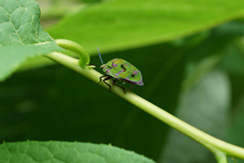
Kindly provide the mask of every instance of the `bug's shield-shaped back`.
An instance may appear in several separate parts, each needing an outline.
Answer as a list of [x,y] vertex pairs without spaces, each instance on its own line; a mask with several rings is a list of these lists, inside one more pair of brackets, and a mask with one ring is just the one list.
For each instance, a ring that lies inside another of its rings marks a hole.
[[125,81],[134,84],[140,85],[140,86],[144,85],[143,82],[142,76],[140,71],[133,65],[126,61],[122,59],[114,59],[102,65],[101,68],[106,74],[112,76],[112,77],[122,81]]

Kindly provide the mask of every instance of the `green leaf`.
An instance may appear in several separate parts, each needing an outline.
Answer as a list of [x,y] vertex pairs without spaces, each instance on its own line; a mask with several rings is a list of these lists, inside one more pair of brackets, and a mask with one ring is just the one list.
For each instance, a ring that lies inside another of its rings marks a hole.
[[57,46],[53,39],[47,33],[43,31],[40,25],[40,10],[38,4],[33,0],[23,0],[19,1],[11,0],[0,0],[0,16],[1,14],[0,23],[0,31],[1,35],[0,40],[0,81],[4,80],[8,76],[14,71],[25,61],[36,56],[46,54],[53,51],[61,50],[61,48]]
[[0,162],[3,163],[7,162],[16,163],[28,163],[49,162],[53,162],[72,163],[76,162],[97,163],[104,163],[108,162],[108,163],[112,162],[117,163],[131,163],[136,162],[149,163],[153,163],[154,161],[136,153],[108,145],[98,144],[98,145],[90,143],[68,142],[62,142],[54,141],[46,142],[28,141],[26,142],[8,143],[4,143],[0,145]]
[[[188,91],[183,93],[182,97],[179,104],[179,108],[177,110],[176,116],[188,123],[216,137],[221,138],[225,138],[227,129],[226,128],[228,117],[228,111],[230,104],[230,84],[226,74],[221,71],[216,71],[216,70],[206,75],[201,81]],[[161,162],[168,163],[172,163],[179,162],[183,163],[196,162],[215,162],[213,154],[203,146],[197,142],[177,131],[172,129],[168,136],[167,142],[161,157]]]
[[54,38],[66,38],[78,42],[90,52],[95,53],[97,46],[101,47],[101,52],[114,51],[120,49],[128,49],[147,45],[156,44],[167,41],[172,40],[206,30],[237,18],[241,18],[244,14],[244,1],[240,0],[231,1],[227,0],[183,0],[185,1],[179,0],[153,0],[149,1],[145,0],[135,0],[132,2],[129,0],[114,0],[101,3],[66,18],[57,25],[52,27],[48,30]]

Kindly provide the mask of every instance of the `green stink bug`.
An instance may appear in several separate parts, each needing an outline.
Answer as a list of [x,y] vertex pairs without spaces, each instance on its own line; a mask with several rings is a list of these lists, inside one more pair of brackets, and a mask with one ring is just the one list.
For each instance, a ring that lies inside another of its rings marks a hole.
[[110,60],[110,61],[105,64],[104,64],[98,47],[97,46],[98,53],[102,64],[100,68],[105,72],[105,75],[100,77],[100,79],[99,83],[102,81],[107,85],[109,86],[109,91],[111,91],[111,85],[110,85],[105,81],[113,78],[115,79],[111,82],[111,83],[123,89],[126,94],[125,88],[122,86],[115,83],[118,80],[123,82],[122,85],[126,83],[126,82],[131,84],[130,91],[134,85],[144,86],[142,75],[141,73],[135,66],[123,59],[118,59],[118,58]]

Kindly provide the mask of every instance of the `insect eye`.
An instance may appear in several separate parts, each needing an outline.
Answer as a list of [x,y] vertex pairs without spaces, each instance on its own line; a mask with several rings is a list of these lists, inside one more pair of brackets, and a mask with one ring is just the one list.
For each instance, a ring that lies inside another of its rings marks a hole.
[[133,75],[132,73],[131,77],[135,77],[134,73]]

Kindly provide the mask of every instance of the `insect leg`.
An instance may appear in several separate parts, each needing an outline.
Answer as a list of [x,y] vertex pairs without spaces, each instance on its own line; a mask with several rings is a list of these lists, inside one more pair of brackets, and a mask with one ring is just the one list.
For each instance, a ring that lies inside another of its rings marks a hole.
[[102,78],[107,77],[109,76],[107,75],[103,75],[105,76],[102,76],[98,79],[100,79],[98,83],[99,84],[102,80]]
[[117,80],[116,78],[113,82],[112,80],[112,84],[117,86],[123,89],[123,90],[126,95],[126,91],[124,87],[115,83]]
[[[103,82],[108,86],[109,86],[109,92],[111,92],[111,85],[110,85],[105,81],[111,79],[113,77],[106,75],[105,74],[106,78],[102,80],[104,81]],[[101,77],[100,78],[101,80]]]

